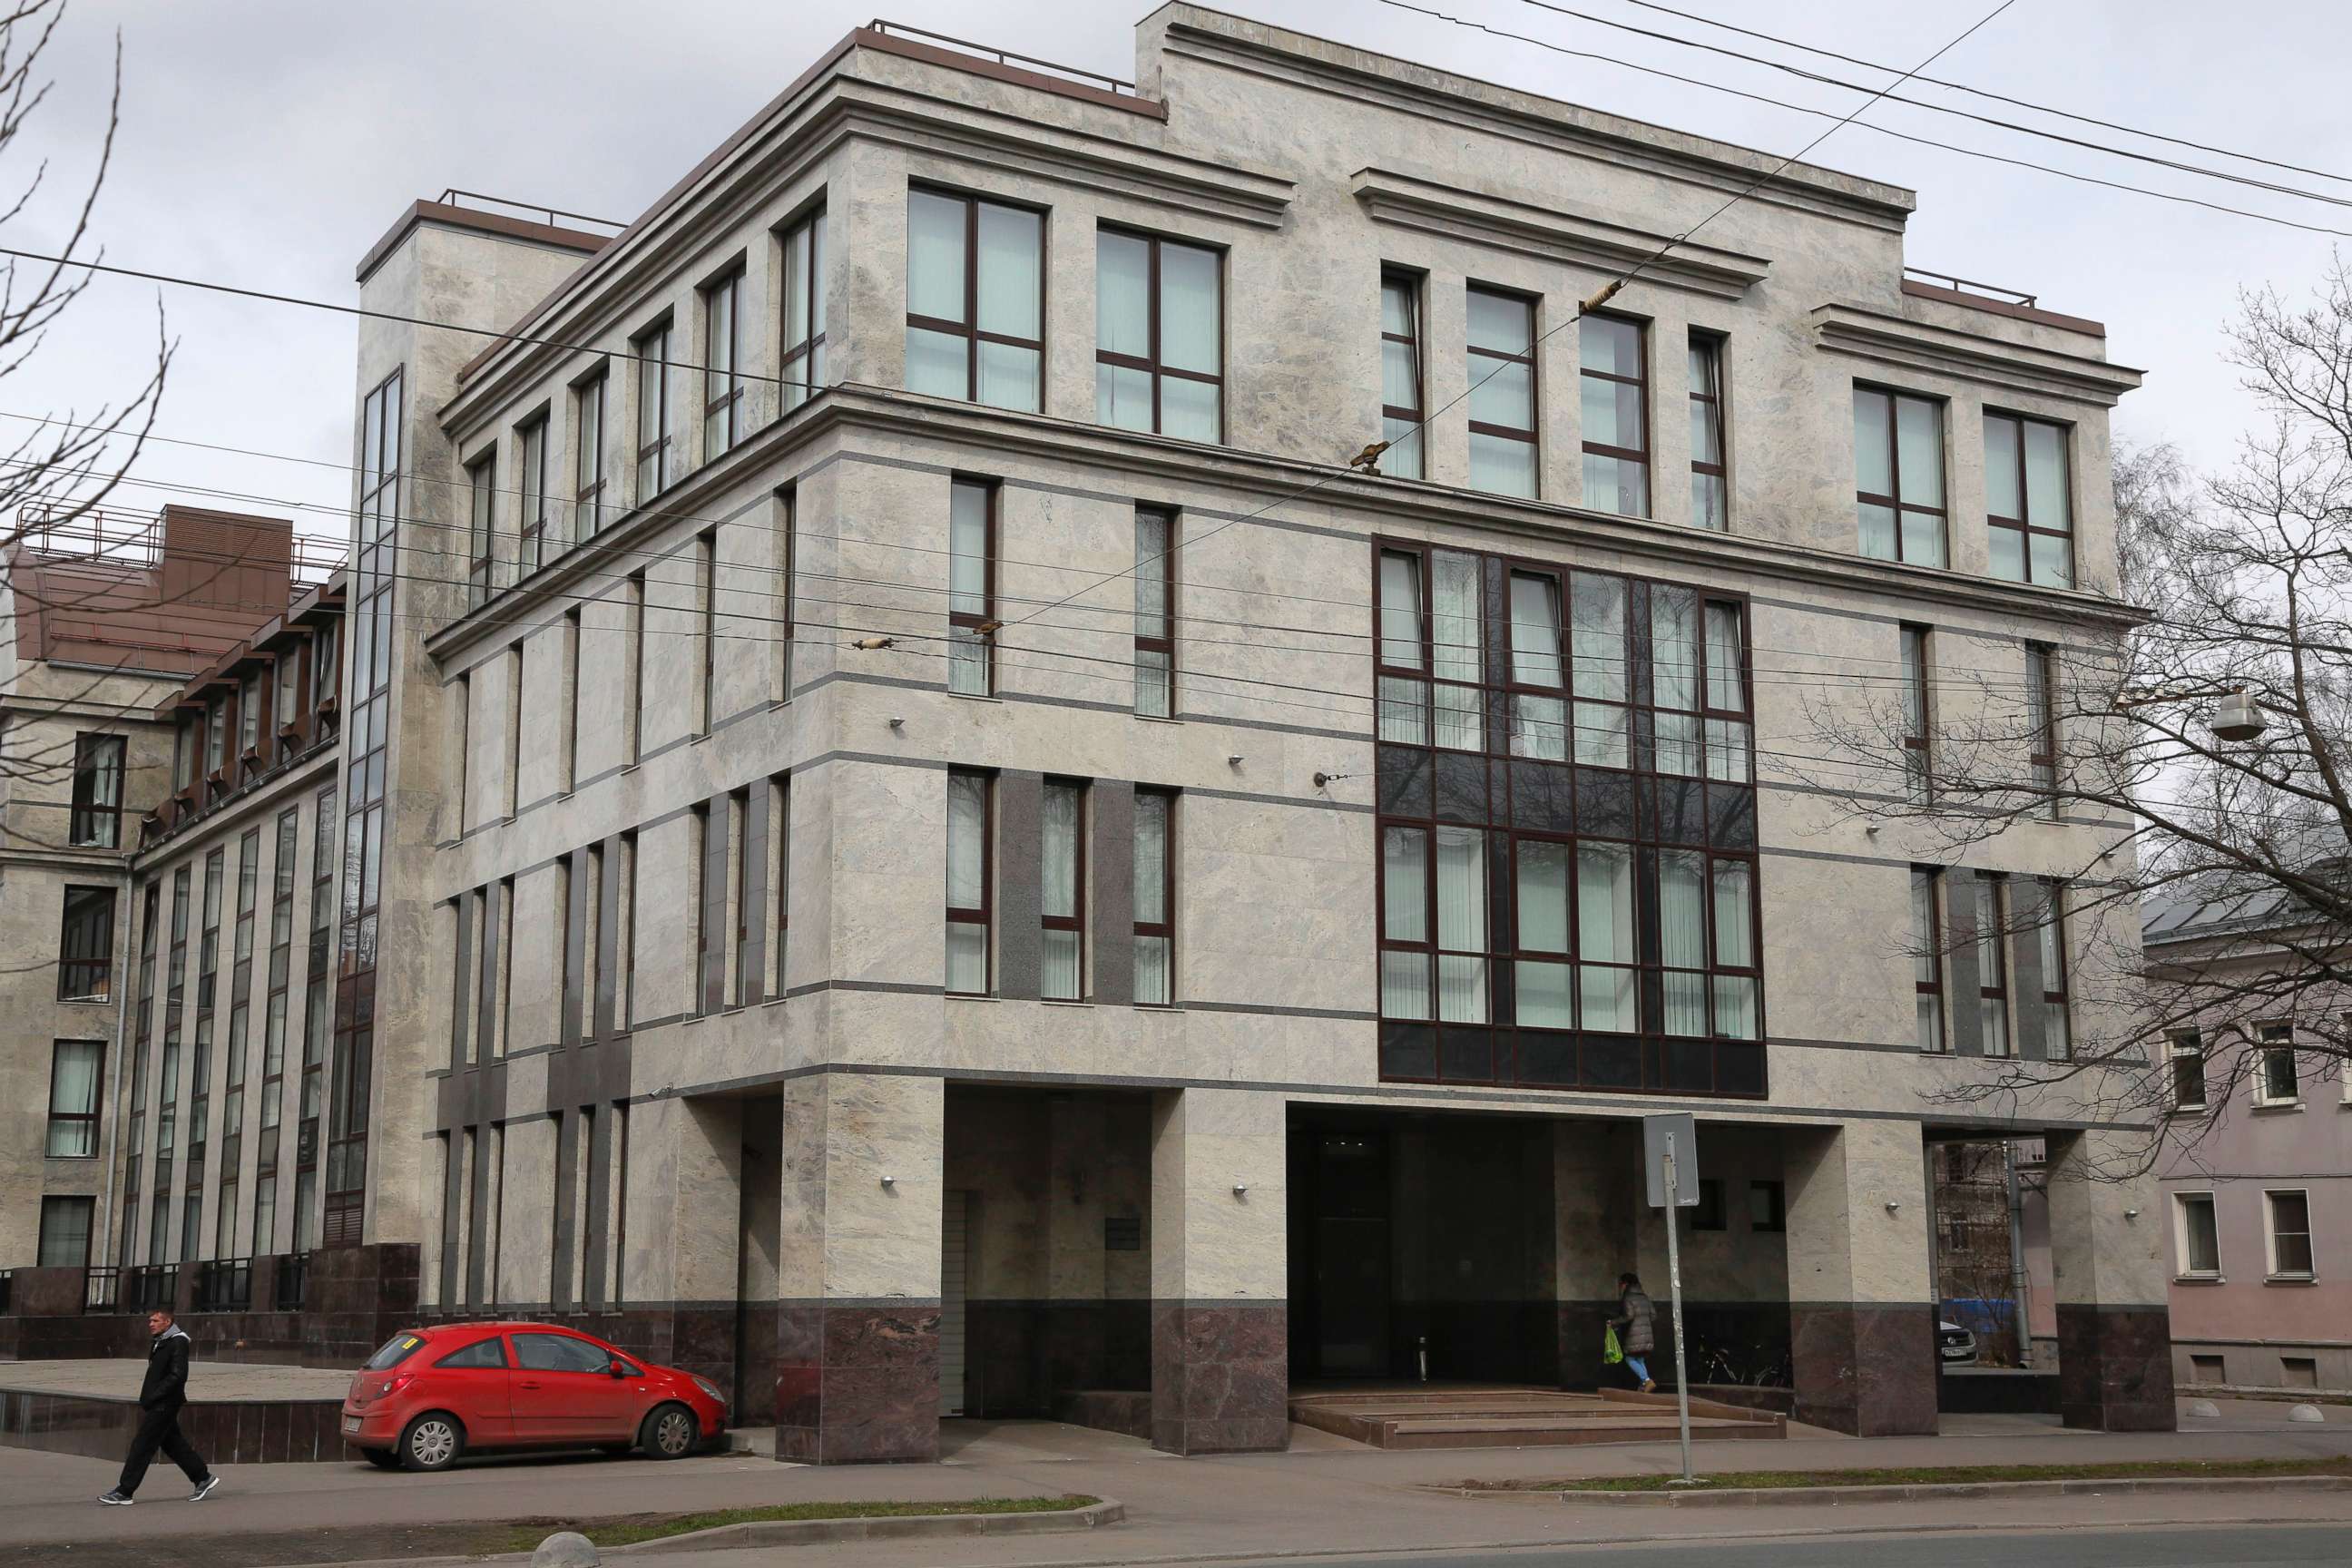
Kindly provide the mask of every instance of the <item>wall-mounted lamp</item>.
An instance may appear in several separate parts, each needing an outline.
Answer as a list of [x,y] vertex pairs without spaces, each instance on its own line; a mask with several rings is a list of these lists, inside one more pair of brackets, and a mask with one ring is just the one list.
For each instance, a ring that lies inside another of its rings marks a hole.
[[2124,1217],[2128,1221],[2136,1221],[2140,1214],[2140,1210],[2137,1208],[2128,1208],[2124,1213]]
[[903,730],[906,721],[903,716],[892,716],[887,720],[888,726],[895,731]]
[[1233,1185],[1232,1190],[1236,1198],[1244,1198],[1249,1189],[1246,1183],[1237,1183]]
[[1239,753],[1229,754],[1228,759],[1229,767],[1239,768],[1244,761],[1244,755]]
[[1865,835],[1874,838],[1881,833],[1881,825],[1874,823],[1865,826]]
[[896,1184],[896,1176],[888,1174],[884,1174],[879,1178],[881,1185],[887,1189],[894,1189]]
[[1886,1211],[1891,1215],[1897,1213],[1901,1205],[1898,1200],[1886,1200],[1885,1206]]

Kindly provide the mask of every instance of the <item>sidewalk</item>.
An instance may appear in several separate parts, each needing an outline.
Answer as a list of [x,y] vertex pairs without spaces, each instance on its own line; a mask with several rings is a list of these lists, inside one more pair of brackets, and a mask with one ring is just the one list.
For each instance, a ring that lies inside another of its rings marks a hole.
[[[1675,1445],[1388,1453],[1299,1428],[1289,1454],[1178,1460],[1135,1440],[1045,1422],[947,1423],[940,1465],[808,1468],[739,1454],[680,1461],[518,1458],[425,1478],[331,1464],[229,1468],[218,1500],[187,1506],[176,1474],[156,1471],[136,1509],[102,1510],[86,1500],[110,1482],[114,1467],[96,1461],[7,1449],[0,1472],[0,1563],[53,1562],[63,1543],[139,1542],[145,1552],[187,1537],[334,1528],[335,1540],[309,1561],[352,1561],[397,1554],[399,1528],[425,1521],[541,1517],[560,1520],[817,1500],[957,1498],[1084,1492],[1124,1501],[1129,1523],[1088,1535],[958,1541],[938,1559],[954,1564],[1052,1564],[1569,1542],[1925,1528],[2301,1519],[2352,1523],[2352,1494],[2256,1494],[2223,1500],[2113,1497],[1885,1505],[1653,1510],[1531,1500],[1468,1500],[1425,1489],[1464,1479],[1671,1472],[1679,1467]],[[1947,1417],[1948,1436],[1861,1440],[1794,1429],[1790,1441],[1699,1452],[1701,1468],[1777,1468],[2323,1456],[2352,1453],[2352,1410],[2323,1426],[2287,1424],[2280,1407],[2238,1403],[2178,1434],[2072,1434],[2032,1417]],[[794,1548],[792,1562],[814,1564],[904,1563],[906,1546],[875,1542]],[[697,1554],[696,1568],[734,1568],[775,1561],[773,1549]]]

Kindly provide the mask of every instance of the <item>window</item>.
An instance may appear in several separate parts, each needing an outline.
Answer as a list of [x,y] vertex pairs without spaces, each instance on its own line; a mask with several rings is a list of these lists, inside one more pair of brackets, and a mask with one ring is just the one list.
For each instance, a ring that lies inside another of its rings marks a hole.
[[1750,1229],[1756,1232],[1775,1233],[1785,1231],[1785,1184],[1779,1181],[1751,1181],[1748,1185]]
[[[696,542],[695,557],[699,618],[700,693],[698,728],[702,734],[710,733],[717,717],[717,642],[719,635],[719,616],[716,604],[718,590],[718,531],[715,528],[703,532]],[[518,683],[516,710],[520,710],[520,687]]]
[[1479,1023],[1487,1020],[1486,836],[1480,829],[1444,826],[1429,827],[1391,825],[1382,828],[1381,972],[1382,1016],[1390,1018]]
[[45,1155],[54,1158],[88,1158],[98,1154],[97,1133],[104,1042],[92,1040],[54,1042]]
[[602,529],[604,489],[604,419],[607,375],[601,370],[577,385],[574,391],[575,439],[574,473],[576,514],[575,541],[589,539]]
[[1552,761],[1566,761],[1568,731],[1564,696],[1566,683],[1559,578],[1549,573],[1513,572],[1508,585],[1510,621],[1510,753]]
[[776,701],[789,701],[793,694],[793,659],[797,556],[797,492],[788,488],[776,493],[772,514],[775,586],[771,605],[775,622],[773,634],[777,647],[777,678]]
[[1693,332],[1689,338],[1688,372],[1691,426],[1691,519],[1695,525],[1713,531],[1727,531],[1727,477],[1722,371],[1723,339],[1711,334]]
[[1156,509],[1139,508],[1136,516],[1135,562],[1134,710],[1139,716],[1168,718],[1171,714],[1174,649],[1171,584],[1175,523],[1173,513]]
[[1382,439],[1390,445],[1381,460],[1392,477],[1419,479],[1424,477],[1423,437],[1419,425],[1423,416],[1423,374],[1422,355],[1422,279],[1399,270],[1384,270],[1381,279],[1381,322]]
[[906,374],[908,390],[1034,413],[1041,407],[1044,271],[1042,261],[1043,215],[1034,210],[929,190],[908,190]]
[[2200,1032],[2187,1029],[2168,1036],[2171,1104],[2176,1110],[2201,1110],[2206,1108],[2208,1096],[2205,1071],[2205,1058]]
[[709,801],[697,802],[688,808],[689,837],[687,871],[692,889],[688,900],[696,958],[693,995],[689,1011],[696,1017],[718,1010],[722,1004],[729,948],[722,935],[727,888],[723,858],[715,869],[710,861],[714,845],[724,857],[729,805],[723,802],[715,826]]
[[1947,1049],[1943,1012],[1943,984],[1944,963],[1939,916],[1941,876],[1936,868],[1913,866],[1910,874],[1912,942],[1915,957],[1916,1041],[1922,1053],[1937,1053]]
[[1913,801],[1925,802],[1932,797],[1931,702],[1930,689],[1932,664],[1930,633],[1927,627],[1906,625],[1900,628],[1902,695],[1903,707],[1902,757],[1906,793]]
[[1857,385],[1853,393],[1861,552],[1864,556],[1939,567],[1946,564],[1942,427],[1943,405],[1933,400]]
[[670,375],[672,331],[667,320],[631,342],[636,367],[636,406],[635,500],[641,507],[668,487],[674,477]]
[[825,212],[820,206],[784,230],[781,237],[782,270],[780,354],[781,409],[787,413],[800,406],[825,384],[825,298],[824,283]]
[[628,648],[625,712],[625,756],[628,766],[642,761],[642,716],[646,693],[645,681],[646,647],[647,573],[641,569],[625,578],[625,606]]
[[45,1195],[41,1201],[37,1258],[40,1268],[86,1268],[89,1264],[96,1198],[85,1195]]
[[984,696],[992,693],[995,574],[995,486],[980,481],[958,479],[952,484],[950,500],[950,689],[958,693]]
[[443,1357],[435,1363],[436,1367],[453,1369],[506,1369],[508,1365],[501,1337],[494,1335],[473,1345],[454,1352]]
[[114,931],[115,893],[114,889],[68,886],[64,890],[59,952],[58,1000],[102,1003],[110,997],[111,942]]
[[608,1375],[613,1363],[610,1352],[587,1341],[555,1333],[517,1333],[511,1336],[520,1370],[544,1372]]
[[1759,982],[1755,947],[1753,871],[1745,860],[1710,858],[1697,850],[1663,849],[1658,852],[1658,907],[1663,978],[1663,1032],[1670,1037],[1758,1038],[1757,996]]
[[1580,320],[1580,371],[1584,507],[1627,516],[1646,517],[1650,511],[1645,331],[1641,322],[1588,312]]
[[1078,1000],[1084,993],[1084,975],[1086,788],[1081,784],[1048,781],[1043,790],[1041,902],[1043,934],[1041,996],[1053,1000]]
[[989,988],[992,849],[991,788],[987,775],[953,770],[948,774],[946,882],[946,990],[952,994],[985,994]]
[[1102,424],[1204,442],[1222,441],[1222,255],[1207,247],[1106,229],[1097,236],[1097,418]]
[[730,450],[748,432],[746,417],[746,381],[741,373],[741,301],[743,273],[740,268],[701,289],[704,331],[703,414],[704,421],[703,460],[707,463]]
[[2294,1105],[2301,1101],[2296,1056],[2293,1044],[2293,1027],[2288,1024],[2262,1025],[2257,1030],[2258,1065],[2255,1087],[2256,1103],[2268,1106]]
[[486,456],[467,468],[469,495],[467,545],[467,603],[470,607],[486,604],[493,590],[495,532],[496,469],[494,456]]
[[1974,879],[1976,893],[1976,944],[1979,985],[1979,1026],[1984,1057],[2007,1057],[2011,1055],[2008,1025],[2006,952],[2003,929],[2004,881],[1998,874],[1978,872]]
[[530,575],[542,562],[547,518],[546,480],[548,419],[543,414],[520,428],[519,439],[520,504],[518,578]]
[[[1653,584],[1649,588],[1654,756],[1658,773],[1744,784],[1753,781],[1753,738],[1748,711],[1742,607],[1735,602],[1704,599],[1693,590]],[[1580,646],[1581,694],[1599,694],[1613,665],[1623,663],[1622,642],[1608,626],[1615,606],[1604,597],[1599,627]],[[1615,752],[1614,745],[1587,743],[1579,761],[1598,762]],[[1595,730],[1580,703],[1580,740]],[[1601,729],[1590,736],[1593,743],[1609,740],[1612,731]]]
[[1138,1005],[1167,1005],[1172,1004],[1172,940],[1174,796],[1162,791],[1138,790],[1135,796],[1134,937],[1134,995]]
[[2183,1276],[2218,1277],[2220,1270],[2216,1206],[2212,1194],[2175,1194],[2176,1250]]
[[1429,702],[1423,629],[1423,553],[1416,550],[1386,550],[1378,555],[1379,634],[1376,654],[1377,731],[1380,741],[1425,746],[1430,743]]
[[2045,1056],[2053,1061],[2072,1058],[2073,1047],[2068,994],[2068,957],[2065,921],[2065,889],[2060,881],[2045,879],[2041,883],[2043,906],[2036,934],[2042,990],[2043,1045]]
[[2073,584],[2071,511],[2066,427],[2044,421],[1988,412],[1984,420],[1985,472],[1991,574],[2013,581],[2063,587]]
[[2302,1191],[2272,1191],[2264,1192],[2267,1219],[2268,1276],[2273,1279],[2309,1279],[2315,1272],[2307,1194]]
[[201,721],[200,714],[184,710],[179,715],[175,728],[172,781],[174,793],[186,791],[196,782],[196,757],[200,750],[198,730]]
[[208,775],[220,775],[227,759],[227,736],[226,706],[225,700],[216,699],[210,703],[205,711],[205,771]]
[[1698,1182],[1698,1204],[1689,1210],[1689,1228],[1694,1231],[1720,1232],[1727,1229],[1724,1183],[1720,1179],[1701,1177]]
[[2060,751],[2058,726],[2058,690],[2055,650],[2042,645],[2028,644],[2026,649],[2026,715],[2029,736],[2029,753],[2033,786],[2043,797],[2045,813],[2054,818],[2058,813],[2058,764]]
[[120,847],[126,747],[123,736],[85,732],[76,737],[68,837],[72,845],[111,848]]
[[1538,449],[1536,430],[1534,302],[1527,298],[1471,286],[1466,292],[1470,481],[1472,488],[1530,498],[1538,494]]

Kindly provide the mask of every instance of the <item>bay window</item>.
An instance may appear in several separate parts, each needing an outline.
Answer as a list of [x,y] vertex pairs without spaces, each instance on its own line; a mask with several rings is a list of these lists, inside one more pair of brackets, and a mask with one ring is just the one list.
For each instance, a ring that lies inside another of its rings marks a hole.
[[1513,572],[1509,580],[1511,653],[1511,754],[1558,762],[1567,760],[1567,731],[1559,580],[1554,574]]
[[1487,1019],[1486,836],[1481,830],[1447,826],[1431,827],[1391,826],[1382,831],[1382,1014],[1389,1017],[1478,1023]]
[[1106,425],[1204,442],[1223,441],[1222,253],[1210,247],[1106,228],[1097,233],[1097,419]]
[[1627,648],[1626,581],[1613,576],[1579,572],[1571,575],[1570,602],[1573,703],[1572,715],[1574,761],[1590,765],[1622,768],[1630,765],[1629,690]]

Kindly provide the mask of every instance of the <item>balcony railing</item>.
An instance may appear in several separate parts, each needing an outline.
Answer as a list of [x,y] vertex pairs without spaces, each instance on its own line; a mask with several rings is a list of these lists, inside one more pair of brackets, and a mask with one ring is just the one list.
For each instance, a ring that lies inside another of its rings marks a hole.
[[117,1310],[135,1311],[149,1311],[173,1308],[179,1270],[178,1265],[158,1264],[135,1267],[122,1271]]
[[114,1311],[119,1296],[121,1269],[110,1266],[96,1266],[86,1268],[83,1307],[85,1312]]
[[278,1255],[276,1261],[273,1309],[279,1311],[299,1310],[304,1307],[307,1289],[307,1279],[310,1255],[307,1251]]
[[245,1258],[205,1261],[198,1265],[190,1310],[200,1312],[248,1310],[251,1305],[252,1287],[251,1259]]

